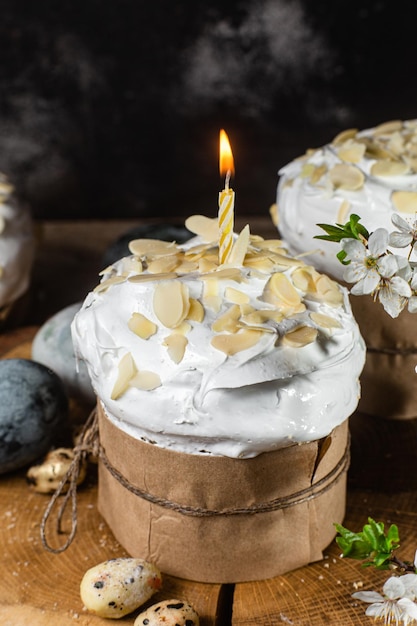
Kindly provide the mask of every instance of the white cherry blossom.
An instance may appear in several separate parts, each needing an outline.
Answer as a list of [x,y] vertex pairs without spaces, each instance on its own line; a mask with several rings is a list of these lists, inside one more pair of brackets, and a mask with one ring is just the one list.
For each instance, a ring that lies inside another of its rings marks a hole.
[[383,587],[383,594],[373,591],[362,591],[352,594],[353,598],[361,600],[369,604],[365,613],[376,620],[384,620],[384,625],[407,626],[410,624],[417,623],[417,605],[414,601],[416,597],[417,585],[417,574],[407,574],[399,577],[391,576],[385,583]]
[[392,276],[392,262],[388,257],[387,253],[389,234],[386,229],[379,228],[371,234],[366,246],[362,241],[355,239],[342,239],[341,244],[342,248],[346,254],[346,260],[351,262],[346,267],[344,274],[344,280],[349,283],[355,283],[350,292],[355,295],[361,295],[374,293],[378,286],[381,280],[381,275]]
[[417,240],[417,221],[414,221],[412,226],[404,219],[396,213],[394,213],[391,218],[392,223],[397,227],[398,231],[390,232],[389,241],[390,245],[394,247],[403,248],[412,245],[413,249]]

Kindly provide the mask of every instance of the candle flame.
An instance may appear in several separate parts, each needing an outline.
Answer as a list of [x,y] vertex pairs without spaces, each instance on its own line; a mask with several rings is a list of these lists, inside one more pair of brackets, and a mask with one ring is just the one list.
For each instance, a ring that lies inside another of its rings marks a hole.
[[219,143],[220,153],[219,163],[220,175],[229,177],[234,175],[234,162],[233,155],[228,137],[225,131],[222,128],[220,131]]

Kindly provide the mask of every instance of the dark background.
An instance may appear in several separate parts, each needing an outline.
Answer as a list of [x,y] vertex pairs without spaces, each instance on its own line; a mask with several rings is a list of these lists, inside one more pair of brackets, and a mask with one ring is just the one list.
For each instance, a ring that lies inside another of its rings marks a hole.
[[351,0],[205,0],[199,1],[144,0],[0,0],[0,169],[11,176],[23,197],[30,202],[35,218],[93,218],[165,216],[169,221],[198,212],[214,216],[217,210],[217,195],[222,185],[218,171],[218,132],[222,126],[229,133],[235,157],[236,213],[263,215],[274,201],[278,168],[310,147],[325,143],[344,127],[368,127],[390,119],[417,117],[417,41],[415,1]]

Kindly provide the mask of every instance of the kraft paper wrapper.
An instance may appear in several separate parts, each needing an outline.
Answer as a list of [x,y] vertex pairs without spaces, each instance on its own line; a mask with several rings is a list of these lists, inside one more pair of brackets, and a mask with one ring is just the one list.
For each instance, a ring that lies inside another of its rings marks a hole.
[[403,310],[395,320],[387,314],[380,303],[374,302],[372,296],[351,296],[350,300],[353,312],[367,347],[367,354],[365,366],[361,376],[361,397],[358,408],[360,412],[371,415],[403,420],[417,417],[417,374],[415,370],[417,363],[417,315]]
[[281,509],[238,515],[190,516],[150,502],[132,493],[115,478],[101,458],[99,464],[98,507],[117,539],[130,555],[146,559],[154,563],[165,573],[178,577],[203,582],[230,583],[270,578],[321,559],[323,550],[335,537],[334,522],[342,523],[345,511],[346,479],[348,460],[348,420],[333,431],[327,438],[262,454],[252,459],[241,459],[185,454],[161,448],[135,439],[118,429],[106,416],[98,402],[100,442],[107,461],[131,484],[147,493],[181,505],[219,511],[255,506],[307,490],[310,495],[312,483],[317,485],[315,498],[300,494],[296,499],[301,501]]

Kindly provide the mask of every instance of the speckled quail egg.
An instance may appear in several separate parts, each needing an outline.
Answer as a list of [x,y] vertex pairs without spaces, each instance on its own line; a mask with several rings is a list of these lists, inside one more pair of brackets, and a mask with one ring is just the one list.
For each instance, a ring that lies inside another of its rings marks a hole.
[[149,600],[153,594],[161,588],[162,581],[161,574],[156,566],[142,559],[126,557],[108,560],[93,567],[86,572],[81,582],[80,589],[81,598],[86,608],[91,612],[101,617],[113,619],[118,619],[132,612]]

